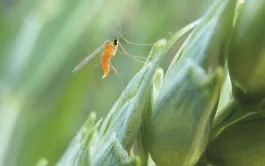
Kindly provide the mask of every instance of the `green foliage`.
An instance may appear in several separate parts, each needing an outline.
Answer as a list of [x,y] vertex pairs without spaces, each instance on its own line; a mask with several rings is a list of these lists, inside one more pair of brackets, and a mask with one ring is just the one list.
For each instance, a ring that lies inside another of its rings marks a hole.
[[[166,39],[156,40],[175,28],[174,18],[186,18],[181,13],[191,13],[195,11],[182,9],[186,3],[188,8],[193,1],[163,1],[163,6],[157,1],[128,1],[84,0],[79,1],[63,0],[34,1],[30,0],[8,5],[1,0],[0,23],[2,27],[0,35],[4,42],[0,47],[0,61],[0,166],[32,165],[41,166],[53,165],[62,166],[110,166],[194,166],[218,165],[235,166],[259,166],[264,164],[264,116],[264,62],[265,0],[244,0],[215,0],[198,21],[186,21],[181,29]],[[130,54],[142,57],[145,61],[143,65],[134,63],[119,55],[112,58],[113,63],[120,73],[120,80],[112,73],[102,81],[99,68],[93,68],[94,59],[77,74],[70,73],[74,66],[84,57],[116,33],[112,29],[120,31],[131,40],[140,41],[156,41],[151,48],[126,44],[120,39],[122,44]],[[179,49],[174,46],[177,42],[183,43]],[[191,30],[185,41],[180,41]],[[12,15],[7,15],[10,8]],[[168,56],[173,52],[176,56]],[[103,119],[98,120],[96,114]],[[168,68],[164,74],[164,68]]]
[[[153,114],[148,123],[146,136],[147,140],[148,148],[155,162],[159,165],[195,165],[207,146],[211,127],[215,113],[217,100],[219,96],[224,73],[222,68],[216,66],[221,66],[222,63],[218,61],[223,54],[222,46],[226,44],[227,36],[232,26],[232,22],[231,15],[233,15],[236,1],[217,1],[206,14],[202,19],[199,25],[195,28],[186,41],[185,45],[177,55],[177,62],[172,63],[165,77],[164,82],[153,109]],[[208,69],[215,71],[207,74]]]
[[85,159],[89,144],[91,141],[92,137],[97,129],[101,121],[98,121],[97,124],[94,124],[96,119],[95,113],[92,112],[91,114],[76,136],[72,141],[70,145],[61,159],[56,165],[60,166],[75,165],[83,165]]
[[265,41],[264,43],[265,33],[263,28],[265,25],[264,21],[260,21],[265,19],[265,0],[258,0],[256,1],[246,1],[241,10],[238,16],[235,27],[233,33],[230,46],[228,60],[228,65],[232,83],[233,89],[233,93],[236,99],[243,104],[247,104],[256,103],[263,99],[265,90],[265,80],[263,75],[264,73],[264,64],[263,66],[264,58],[264,49]]

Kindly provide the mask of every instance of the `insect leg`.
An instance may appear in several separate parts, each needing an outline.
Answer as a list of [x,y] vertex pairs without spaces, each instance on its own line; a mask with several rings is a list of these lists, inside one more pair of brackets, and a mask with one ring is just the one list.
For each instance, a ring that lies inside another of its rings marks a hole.
[[155,44],[155,43],[146,44],[144,43],[135,43],[128,40],[118,31],[116,30],[125,42],[128,44],[138,45],[143,46],[151,46]]
[[[142,61],[138,59],[137,60],[137,56],[133,56],[128,53],[119,42],[119,45],[123,51],[123,52],[117,50],[117,52],[118,52],[131,58],[141,63],[146,63]],[[140,57],[143,58],[145,57]]]

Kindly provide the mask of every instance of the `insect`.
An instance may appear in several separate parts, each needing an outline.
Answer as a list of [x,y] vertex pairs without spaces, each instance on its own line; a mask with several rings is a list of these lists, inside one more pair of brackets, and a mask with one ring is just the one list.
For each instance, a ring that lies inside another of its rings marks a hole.
[[92,59],[98,54],[102,51],[103,51],[101,55],[101,66],[104,74],[102,78],[105,78],[108,74],[109,73],[111,64],[110,63],[110,59],[116,54],[118,46],[118,42],[120,42],[116,39],[112,40],[113,41],[108,40],[102,45],[89,55],[74,68],[73,71],[75,73],[77,72],[83,67]]
[[[133,59],[142,63],[145,63],[136,58],[136,56],[132,56],[128,54],[119,42],[119,39],[109,40],[105,41],[103,45],[102,45],[93,52],[90,54],[73,69],[74,74],[75,73],[77,72],[83,67],[92,59],[98,54],[102,51],[101,58],[101,66],[104,74],[103,75],[102,79],[104,79],[109,74],[110,70],[110,68],[112,68],[117,76],[119,77],[119,76],[118,72],[111,63],[110,61],[113,56],[118,52],[122,54],[126,55]],[[130,44],[143,45],[152,45],[150,44],[139,44],[130,42],[122,36],[123,35],[119,32],[124,41]],[[118,46],[120,46],[123,51],[123,52],[118,51]]]

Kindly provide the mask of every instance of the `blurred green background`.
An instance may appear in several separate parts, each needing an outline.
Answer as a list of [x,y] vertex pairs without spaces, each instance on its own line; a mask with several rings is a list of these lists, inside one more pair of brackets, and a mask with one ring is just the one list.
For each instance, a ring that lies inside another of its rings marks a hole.
[[[139,43],[152,43],[161,38],[165,38],[185,25],[199,18],[214,0],[127,0],[121,1],[113,0],[5,0],[0,0],[0,126],[0,165],[20,165],[27,166],[34,165],[40,158],[44,157],[49,161],[49,165],[54,165],[91,111],[97,112],[98,118],[104,117],[134,74],[141,68],[142,64],[118,53],[111,61],[119,72],[124,85],[123,86],[119,80],[112,71],[106,79],[101,80],[102,74],[101,67],[95,67],[100,61],[100,56],[95,57],[89,64],[76,74],[71,72],[75,65],[107,40],[114,39],[118,35],[112,29],[119,30],[128,40]],[[150,50],[150,46],[143,46],[129,45],[120,40],[127,52],[133,55],[146,57]],[[181,39],[163,61],[162,66],[166,69],[177,49],[185,38]]]

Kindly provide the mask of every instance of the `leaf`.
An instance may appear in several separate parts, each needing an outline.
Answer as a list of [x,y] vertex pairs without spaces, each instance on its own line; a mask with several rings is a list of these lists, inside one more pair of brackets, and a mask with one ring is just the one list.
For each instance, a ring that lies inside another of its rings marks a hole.
[[264,30],[265,26],[265,11],[265,0],[258,0],[254,1],[245,1],[245,2],[241,9],[236,22],[234,31],[231,40],[231,44],[229,48],[228,60],[228,64],[229,72],[231,77],[232,85],[232,89],[233,95],[238,102],[241,102],[241,104],[249,104],[258,103],[265,95],[265,81],[264,77],[265,51],[265,40],[264,42],[265,34]]
[[205,14],[196,28],[192,32],[186,40],[180,49],[175,56],[170,65],[166,75],[170,72],[170,68],[176,63],[187,58],[191,58],[194,62],[202,66],[208,70],[213,70],[220,64],[224,65],[224,51],[227,46],[227,42],[230,36],[234,15],[236,0],[227,1],[229,0],[221,1],[223,0],[217,0]]
[[215,2],[211,8],[206,13],[199,24],[193,31],[183,45],[174,58],[166,74],[165,78],[154,107],[152,116],[149,120],[147,130],[147,140],[148,148],[153,159],[158,165],[180,165],[187,166],[196,164],[206,149],[214,116],[215,116],[217,102],[219,97],[224,75],[224,71],[222,67],[224,63],[225,52],[232,27],[235,8],[236,0],[220,0]]
[[96,114],[92,112],[87,120],[81,128],[76,136],[72,141],[65,153],[61,159],[56,165],[59,166],[67,166],[67,165],[71,166],[73,165],[78,166],[82,166],[86,155],[88,150],[88,146],[93,135],[96,130],[101,122],[101,120],[99,121],[94,125],[96,118]]
[[141,162],[139,158],[140,157],[129,157],[128,153],[126,151],[121,144],[121,143],[118,138],[117,140],[116,133],[113,133],[110,137],[110,139],[105,142],[104,146],[101,146],[101,148],[99,152],[101,154],[97,154],[96,157],[101,156],[99,157],[103,157],[100,159],[94,158],[95,161],[92,162],[94,166],[99,166],[97,165],[104,166],[114,165],[117,166],[141,166]]
[[215,164],[224,165],[234,166],[241,165],[239,166],[259,165],[263,165],[265,161],[264,158],[265,152],[263,147],[265,146],[264,142],[265,134],[264,136],[265,130],[264,126],[265,124],[265,112],[264,107],[242,106],[238,104],[233,104],[233,109],[230,114],[221,124],[217,125],[215,129],[213,134],[214,138],[207,148],[207,153],[204,155],[208,158],[206,159]]
[[146,135],[148,148],[153,159],[158,165],[164,164],[165,165],[180,165],[187,166],[196,164],[200,157],[203,153],[207,145],[208,139],[210,133],[211,123],[214,117],[217,99],[218,99],[221,86],[223,79],[223,70],[219,67],[215,73],[209,75],[200,67],[188,59],[185,64],[172,67],[173,72],[165,78],[164,83],[154,108],[153,115],[149,122]]

